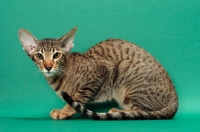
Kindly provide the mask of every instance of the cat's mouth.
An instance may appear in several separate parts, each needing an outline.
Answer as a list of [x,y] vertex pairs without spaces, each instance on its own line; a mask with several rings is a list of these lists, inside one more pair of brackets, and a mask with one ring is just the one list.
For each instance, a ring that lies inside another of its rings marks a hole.
[[53,71],[43,71],[44,76],[49,77],[51,77],[55,75],[55,72]]

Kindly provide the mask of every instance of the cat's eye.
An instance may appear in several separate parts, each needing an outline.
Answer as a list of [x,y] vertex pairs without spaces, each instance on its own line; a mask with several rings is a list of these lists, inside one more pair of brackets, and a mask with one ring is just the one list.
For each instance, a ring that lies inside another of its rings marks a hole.
[[43,55],[39,53],[37,53],[36,56],[37,59],[42,60],[43,60]]
[[62,54],[57,52],[53,55],[53,59],[56,59],[60,57],[61,55]]

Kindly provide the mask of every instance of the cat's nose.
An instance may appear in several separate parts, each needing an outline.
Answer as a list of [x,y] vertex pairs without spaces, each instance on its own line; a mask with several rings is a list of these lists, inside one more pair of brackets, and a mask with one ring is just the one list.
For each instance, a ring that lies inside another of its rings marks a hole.
[[52,69],[53,65],[52,61],[50,60],[45,60],[44,62],[44,66],[45,68],[48,72]]
[[49,71],[53,68],[51,67],[45,67],[46,70]]

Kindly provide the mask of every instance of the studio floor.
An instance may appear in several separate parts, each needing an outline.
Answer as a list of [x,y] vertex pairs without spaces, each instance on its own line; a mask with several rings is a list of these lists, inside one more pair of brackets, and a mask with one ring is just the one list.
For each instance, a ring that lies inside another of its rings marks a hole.
[[200,130],[200,115],[185,115],[177,114],[174,119],[170,120],[134,120],[112,121],[96,121],[88,119],[85,118],[80,115],[77,115],[73,118],[69,120],[53,120],[50,118],[37,118],[7,117],[1,117],[0,120],[0,128],[1,132],[25,132],[23,131],[32,132],[53,132],[57,131],[62,132],[62,131],[75,132],[81,132],[79,131],[86,132],[124,132],[122,131],[129,132],[147,132],[145,131],[152,132],[199,132]]

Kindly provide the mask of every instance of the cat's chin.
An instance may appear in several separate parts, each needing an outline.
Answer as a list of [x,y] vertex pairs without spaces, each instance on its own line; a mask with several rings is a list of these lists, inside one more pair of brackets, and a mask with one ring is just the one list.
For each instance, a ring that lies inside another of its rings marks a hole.
[[43,75],[46,77],[52,77],[56,74],[51,72],[46,72],[44,73],[43,71]]

